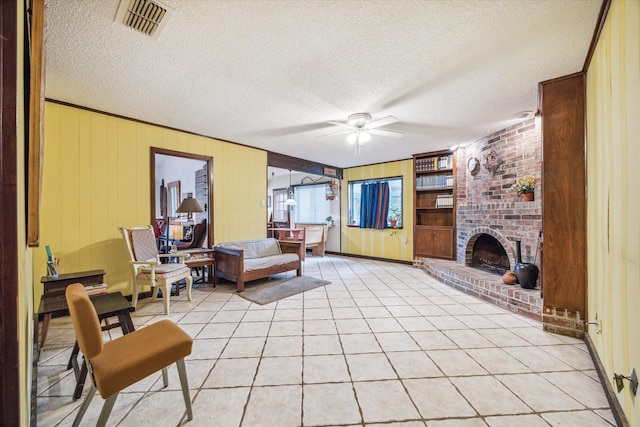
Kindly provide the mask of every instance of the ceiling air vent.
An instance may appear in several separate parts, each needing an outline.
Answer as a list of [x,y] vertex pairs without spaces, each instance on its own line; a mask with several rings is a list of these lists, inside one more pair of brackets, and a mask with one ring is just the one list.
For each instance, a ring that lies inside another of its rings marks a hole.
[[116,16],[115,21],[120,22],[131,28],[154,38],[157,38],[166,24],[173,10],[156,0],[120,0],[120,4]]

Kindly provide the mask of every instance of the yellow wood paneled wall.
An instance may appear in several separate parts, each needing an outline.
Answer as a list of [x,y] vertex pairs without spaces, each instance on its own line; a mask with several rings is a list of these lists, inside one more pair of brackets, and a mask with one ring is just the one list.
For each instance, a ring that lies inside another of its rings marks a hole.
[[254,238],[266,235],[266,209],[260,202],[265,199],[267,156],[264,151],[98,113],[48,102],[45,105],[45,139],[43,185],[41,216],[41,247],[34,251],[34,276],[36,280],[36,305],[42,293],[39,278],[46,274],[45,244],[60,258],[61,273],[105,268],[110,291],[121,291],[125,294],[131,294],[131,278],[126,249],[117,227],[148,225],[151,217],[150,194],[150,146],[213,157],[214,188],[213,227],[213,242]]
[[29,425],[31,414],[31,395],[33,356],[34,317],[33,298],[33,277],[32,270],[33,250],[26,246],[26,168],[27,158],[25,136],[25,103],[29,103],[29,98],[24,98],[24,75],[23,58],[26,53],[24,45],[25,41],[22,36],[24,29],[25,15],[24,2],[17,1],[17,32],[17,56],[16,60],[17,78],[17,90],[16,94],[17,104],[17,124],[16,128],[17,164],[16,189],[18,211],[14,213],[16,215],[18,228],[17,235],[25,237],[17,240],[18,260],[18,310],[18,331],[19,355],[19,401],[14,403],[19,405],[20,425],[24,426]]
[[[343,220],[341,224],[341,246],[344,253],[407,261],[411,261],[413,257],[413,217],[412,212],[413,192],[413,161],[409,160],[399,161],[345,169],[344,174],[341,193],[341,216]],[[348,182],[355,180],[395,177],[403,176],[403,228],[396,230],[387,229],[383,230],[363,229],[347,226],[348,218]]]
[[[640,78],[640,2],[613,0],[587,74],[588,240],[588,310],[591,321],[597,317],[602,321],[602,333],[596,333],[591,325],[588,331],[610,380],[614,373],[629,375],[633,367],[640,373],[640,269],[640,199],[636,197],[637,185],[640,180]],[[626,381],[626,388],[617,396],[631,425],[640,425],[640,393],[633,397]]]

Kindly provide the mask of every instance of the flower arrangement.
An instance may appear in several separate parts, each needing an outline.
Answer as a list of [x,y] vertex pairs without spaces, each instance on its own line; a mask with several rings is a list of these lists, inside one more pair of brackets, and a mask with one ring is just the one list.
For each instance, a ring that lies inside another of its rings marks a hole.
[[389,219],[398,221],[400,219],[401,215],[401,209],[397,206],[394,205],[389,207],[389,213],[390,211]]
[[527,175],[521,178],[517,178],[510,188],[510,190],[520,195],[527,193],[533,193],[534,191],[536,180],[533,175]]

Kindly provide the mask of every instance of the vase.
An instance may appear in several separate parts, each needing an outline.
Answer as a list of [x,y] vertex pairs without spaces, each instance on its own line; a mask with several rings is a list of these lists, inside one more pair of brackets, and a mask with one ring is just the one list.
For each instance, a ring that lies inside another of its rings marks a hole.
[[515,275],[520,286],[525,289],[535,289],[539,273],[539,269],[535,264],[531,263],[523,263],[521,259],[521,241],[515,241],[516,245],[516,264],[513,272]]
[[508,285],[512,285],[516,284],[517,280],[517,278],[513,272],[511,271],[507,271],[502,277],[504,283]]
[[521,196],[522,200],[526,202],[529,202],[534,200],[534,193],[532,192],[530,193],[522,193]]

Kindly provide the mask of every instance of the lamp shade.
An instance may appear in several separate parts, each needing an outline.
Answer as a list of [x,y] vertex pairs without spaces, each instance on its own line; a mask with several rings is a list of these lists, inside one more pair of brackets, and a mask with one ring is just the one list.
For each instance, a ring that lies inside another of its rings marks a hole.
[[204,212],[204,210],[197,200],[190,196],[182,200],[181,204],[179,206],[176,210],[177,213],[189,213]]
[[289,188],[287,189],[288,197],[285,201],[284,204],[287,206],[293,206],[297,205],[297,203],[293,196],[294,192],[293,188],[291,184],[291,170],[289,170],[290,175],[290,179]]

